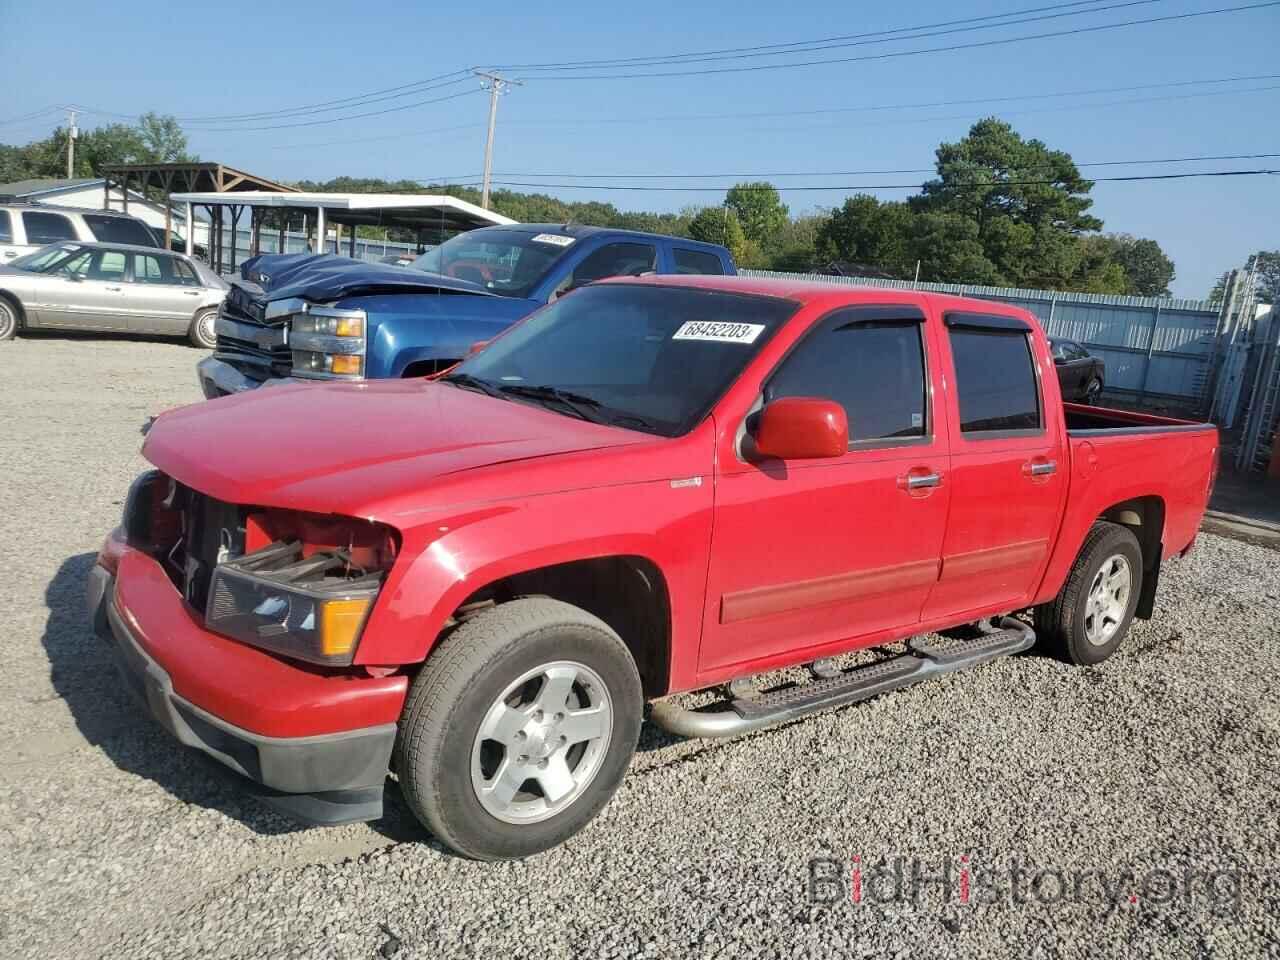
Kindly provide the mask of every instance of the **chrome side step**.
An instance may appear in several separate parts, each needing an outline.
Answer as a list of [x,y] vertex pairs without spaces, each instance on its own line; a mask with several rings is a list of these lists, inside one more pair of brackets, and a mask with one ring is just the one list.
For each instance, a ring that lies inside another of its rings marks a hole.
[[856,667],[804,684],[789,686],[747,697],[734,692],[735,698],[692,711],[666,700],[653,703],[651,720],[664,730],[684,737],[728,737],[793,720],[811,713],[843,706],[944,674],[974,666],[1031,648],[1037,638],[1031,627],[1009,616],[1001,620],[999,629],[972,640],[912,638],[906,654],[861,667]]

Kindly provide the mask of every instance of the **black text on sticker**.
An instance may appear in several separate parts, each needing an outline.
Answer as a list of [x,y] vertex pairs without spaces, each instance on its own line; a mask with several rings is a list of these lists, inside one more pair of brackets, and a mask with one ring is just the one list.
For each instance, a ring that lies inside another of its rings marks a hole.
[[766,327],[760,324],[708,321],[690,321],[683,324],[673,335],[672,340],[695,340],[751,344]]

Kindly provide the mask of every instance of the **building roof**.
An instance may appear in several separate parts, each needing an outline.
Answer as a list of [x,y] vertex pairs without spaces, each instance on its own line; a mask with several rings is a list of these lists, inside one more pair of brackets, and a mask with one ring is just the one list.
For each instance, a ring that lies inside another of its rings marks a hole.
[[330,222],[348,225],[427,227],[440,226],[448,230],[466,230],[481,226],[515,224],[514,220],[451,196],[426,194],[336,193],[244,191],[231,194],[205,192],[172,194],[172,200],[177,203],[187,202],[198,205],[224,205],[311,210],[323,207]]
[[115,182],[154,188],[166,193],[176,188],[191,191],[214,191],[218,193],[267,191],[280,192],[293,192],[297,189],[217,162],[190,161],[171,163],[120,164],[102,167],[103,175]]
[[17,197],[24,197],[88,186],[101,185],[102,178],[79,178],[73,179],[37,178],[5,183],[0,183],[0,195],[7,195]]

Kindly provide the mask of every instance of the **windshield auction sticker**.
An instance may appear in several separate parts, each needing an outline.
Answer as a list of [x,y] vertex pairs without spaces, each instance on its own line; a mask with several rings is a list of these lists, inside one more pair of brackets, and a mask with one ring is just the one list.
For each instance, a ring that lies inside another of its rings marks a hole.
[[766,327],[762,324],[703,321],[690,321],[683,324],[672,336],[672,340],[694,340],[751,344]]
[[532,239],[533,242],[545,243],[562,247],[566,247],[574,243],[575,238],[563,235],[547,234],[537,234]]

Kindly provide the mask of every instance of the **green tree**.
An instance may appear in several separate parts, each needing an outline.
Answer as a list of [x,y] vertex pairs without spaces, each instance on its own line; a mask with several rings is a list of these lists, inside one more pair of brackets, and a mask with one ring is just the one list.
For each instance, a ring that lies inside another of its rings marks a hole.
[[[1257,296],[1260,303],[1274,304],[1280,301],[1280,250],[1262,250],[1250,256],[1242,268],[1246,272],[1256,269]],[[1220,278],[1210,294],[1210,299],[1216,303],[1220,303],[1224,295],[1224,281]]]
[[[973,223],[984,258],[996,268],[997,282],[1015,284],[1060,278],[1071,257],[1062,234],[1077,235],[1102,229],[1102,221],[1088,213],[1093,201],[1087,196],[1093,182],[1083,179],[1068,153],[1049,149],[1041,140],[1025,140],[1007,123],[991,117],[974,124],[967,136],[958,142],[941,144],[936,152],[937,177],[924,185],[922,193],[909,201],[914,212],[958,216]],[[1048,265],[1042,259],[1046,254],[1053,258]]]
[[859,194],[847,199],[819,228],[816,243],[817,252],[822,259],[846,261],[878,268],[891,275],[901,277],[913,275],[915,257],[912,250],[911,227],[913,216],[906,204],[897,202],[881,202],[868,194]]
[[768,267],[773,270],[797,272],[806,272],[814,269],[818,261],[817,245],[819,236],[824,224],[829,220],[829,214],[817,213],[789,219],[776,236],[771,249],[768,253]]
[[726,207],[706,207],[692,217],[688,225],[688,233],[692,239],[723,245],[729,249],[735,260],[740,266],[750,265],[745,261],[752,259],[757,251],[748,248],[747,239],[735,211]]
[[735,212],[747,239],[756,243],[763,249],[769,246],[788,221],[789,209],[782,201],[776,188],[767,181],[738,183],[727,191],[724,204]]
[[912,248],[921,262],[921,280],[940,282],[963,282],[981,284],[994,284],[999,282],[999,273],[995,265],[987,259],[980,240],[977,222],[960,214],[942,213],[925,213],[912,218]]
[[1114,264],[1119,271],[1118,289],[1105,291],[1144,296],[1167,296],[1176,271],[1173,263],[1154,240],[1139,238],[1123,233],[1115,233],[1080,238],[1085,251],[1085,263]]
[[[142,116],[138,125],[115,123],[81,131],[76,142],[74,175],[78,177],[100,176],[104,166],[129,163],[179,162],[194,159],[186,150],[187,142],[179,124],[173,117],[149,113]],[[57,178],[65,175],[68,135],[66,128],[57,127],[49,137],[20,146],[0,146],[0,180],[7,181],[34,178]]]

